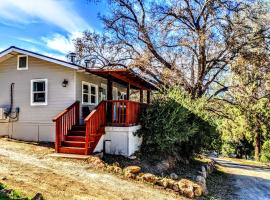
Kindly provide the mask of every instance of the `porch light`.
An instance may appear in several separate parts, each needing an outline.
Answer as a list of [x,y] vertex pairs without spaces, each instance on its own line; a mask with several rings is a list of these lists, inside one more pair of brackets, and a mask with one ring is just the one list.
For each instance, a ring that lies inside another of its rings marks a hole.
[[66,79],[64,79],[62,83],[63,88],[64,87],[67,87],[68,83],[68,80]]

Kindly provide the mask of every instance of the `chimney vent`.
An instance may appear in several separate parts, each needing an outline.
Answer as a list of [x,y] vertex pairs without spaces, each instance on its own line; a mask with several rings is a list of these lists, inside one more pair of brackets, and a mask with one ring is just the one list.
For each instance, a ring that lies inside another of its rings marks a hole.
[[85,67],[88,68],[90,67],[90,61],[91,60],[87,59],[83,62],[85,62]]
[[69,62],[74,63],[75,63],[76,53],[69,53],[67,57],[68,57],[69,61]]

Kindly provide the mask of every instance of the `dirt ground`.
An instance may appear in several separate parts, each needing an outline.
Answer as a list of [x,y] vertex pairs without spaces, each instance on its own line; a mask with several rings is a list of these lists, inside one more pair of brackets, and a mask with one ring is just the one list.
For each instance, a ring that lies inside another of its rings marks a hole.
[[230,175],[233,179],[232,183],[235,188],[235,195],[234,199],[245,200],[270,200],[270,167],[262,165],[252,161],[246,162],[242,160],[233,159],[219,158],[215,158],[215,161],[222,167],[224,172]]
[[38,192],[42,193],[46,199],[61,200],[94,200],[99,199],[106,200],[108,199],[112,200],[122,199],[120,200],[145,199],[153,199],[157,200],[162,199],[187,199],[171,192],[156,188],[150,185],[133,181],[125,180],[114,175],[96,171],[90,168],[88,163],[84,161],[62,159],[50,157],[47,155],[54,152],[53,148],[31,143],[20,142],[4,138],[0,138],[0,181],[13,189],[20,190],[28,196],[33,196]]

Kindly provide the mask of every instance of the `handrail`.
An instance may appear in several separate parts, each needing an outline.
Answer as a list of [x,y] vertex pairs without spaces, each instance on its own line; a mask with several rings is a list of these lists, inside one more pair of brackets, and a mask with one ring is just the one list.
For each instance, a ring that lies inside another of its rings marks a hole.
[[64,110],[64,111],[60,113],[55,117],[54,116],[53,122],[54,122],[66,113],[75,106],[75,105],[80,103],[81,102],[77,101],[75,102],[70,106]]
[[85,118],[86,130],[85,149],[85,154],[87,155],[89,154],[90,142],[92,142],[92,146],[91,147],[93,151],[95,148],[102,134],[106,133],[104,132],[99,131],[106,126],[106,105],[104,101],[103,101],[99,103],[99,105]]
[[139,116],[142,110],[147,104],[134,101],[126,100],[108,100],[106,101],[105,101],[107,105],[107,112],[109,112],[109,124],[115,126],[128,126],[135,125],[139,123]]
[[64,138],[67,134],[70,129],[71,129],[73,125],[79,124],[79,101],[77,101],[74,103],[59,114],[53,119],[53,122],[55,122],[56,132],[55,146],[56,152],[59,152],[59,149]]

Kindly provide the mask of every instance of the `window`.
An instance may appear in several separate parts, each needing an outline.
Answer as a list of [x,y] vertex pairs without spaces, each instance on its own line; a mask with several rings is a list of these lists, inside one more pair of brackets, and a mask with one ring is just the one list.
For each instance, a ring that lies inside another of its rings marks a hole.
[[119,100],[127,100],[127,96],[125,92],[121,92],[120,97],[119,95]]
[[28,56],[24,55],[20,55],[18,56],[17,65],[17,69],[20,70],[27,70],[28,68]]
[[32,106],[41,105],[47,105],[47,91],[48,91],[47,87],[47,83],[48,83],[47,79],[34,79],[36,80],[31,80],[31,104]]
[[98,101],[98,89],[97,85],[92,84],[87,82],[82,82],[82,104],[89,105],[96,105]]
[[101,84],[101,85],[100,89],[101,87],[100,94],[100,101],[108,99],[107,98],[107,86],[105,84]]

